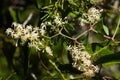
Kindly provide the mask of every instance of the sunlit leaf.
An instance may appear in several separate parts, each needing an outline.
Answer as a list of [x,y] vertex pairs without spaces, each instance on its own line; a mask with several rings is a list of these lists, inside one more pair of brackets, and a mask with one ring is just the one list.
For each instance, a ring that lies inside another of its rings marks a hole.
[[103,25],[103,29],[107,36],[108,34],[109,36],[109,30],[107,26]]
[[76,17],[76,14],[75,14],[71,12],[72,13],[67,14],[72,17]]

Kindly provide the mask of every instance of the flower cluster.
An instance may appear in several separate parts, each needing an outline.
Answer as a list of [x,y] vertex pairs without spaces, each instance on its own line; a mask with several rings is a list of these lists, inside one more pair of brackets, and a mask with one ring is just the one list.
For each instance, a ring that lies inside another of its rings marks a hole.
[[39,46],[42,46],[42,42],[39,40],[40,36],[41,34],[41,36],[44,35],[45,31],[45,27],[46,27],[42,22],[41,27],[42,28],[37,27],[33,28],[34,27],[30,25],[26,25],[26,26],[22,24],[19,24],[14,22],[13,25],[13,30],[12,28],[8,28],[6,31],[6,33],[12,37],[13,38],[18,40],[19,39],[20,39],[22,44],[24,44],[27,40],[28,42],[29,47],[34,47],[39,50],[40,50]]
[[45,25],[48,27],[50,27],[48,28],[52,30],[51,31],[59,32],[58,31],[62,28],[60,27],[65,26],[63,25],[69,22],[67,20],[63,20],[59,14],[60,13],[58,13],[50,18],[54,19],[52,21],[48,20],[50,21],[45,21],[44,24]]
[[63,22],[62,21],[62,17],[61,19],[58,13],[55,17],[54,22],[56,25],[61,26]]
[[101,13],[100,15],[101,10],[96,9],[95,7],[91,7],[88,11],[87,13],[83,13],[83,18],[85,18],[81,20],[86,23],[91,23],[91,24],[95,23],[100,20]]
[[79,70],[84,72],[82,73],[86,76],[93,77],[94,76],[97,71],[98,73],[98,67],[93,65],[91,59],[90,61],[91,56],[88,52],[83,49],[85,49],[83,45],[77,45],[79,46],[74,45],[76,46],[70,46],[66,49],[70,51],[74,62],[72,63],[73,67],[74,67]]

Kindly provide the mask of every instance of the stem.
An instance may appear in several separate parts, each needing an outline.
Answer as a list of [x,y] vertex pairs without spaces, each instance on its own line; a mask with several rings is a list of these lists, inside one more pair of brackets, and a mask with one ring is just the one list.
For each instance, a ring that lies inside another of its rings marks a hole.
[[107,46],[104,47],[94,53],[94,55],[98,54],[99,53],[103,50],[109,47]]
[[49,38],[53,38],[59,35],[60,34],[56,34],[52,36]]
[[62,76],[63,80],[67,80],[59,69],[56,65],[52,60],[49,60],[49,61],[56,69],[60,74]]
[[38,57],[40,60],[42,66],[47,70],[50,70],[48,68],[44,63],[39,53],[38,52]]
[[17,74],[15,72],[11,74],[4,80],[10,80],[11,77],[15,74]]
[[77,39],[84,35],[85,34],[91,30],[89,29],[85,31],[76,37],[75,39]]
[[111,37],[104,35],[94,29],[92,29],[92,31],[101,35],[103,35],[104,38],[111,39]]
[[50,37],[48,36],[43,35],[45,36],[42,37],[49,39],[51,39],[59,35],[60,34],[56,34]]
[[72,40],[74,40],[74,38],[72,38],[62,33],[60,33],[60,35]]
[[23,24],[24,26],[29,22],[33,15],[33,13],[31,12],[28,17],[24,22]]
[[114,39],[119,28],[120,22],[120,16],[119,19],[115,32],[112,38],[113,42],[114,40]]

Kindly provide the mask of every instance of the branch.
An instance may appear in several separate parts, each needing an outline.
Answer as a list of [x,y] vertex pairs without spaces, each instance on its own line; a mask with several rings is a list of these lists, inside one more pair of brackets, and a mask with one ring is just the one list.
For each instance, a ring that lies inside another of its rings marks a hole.
[[114,40],[114,39],[119,28],[120,22],[120,16],[119,19],[115,32],[112,37],[113,42]]
[[49,60],[49,61],[56,69],[60,74],[62,76],[63,80],[67,80],[59,69],[56,65],[52,60]]
[[28,17],[24,22],[23,24],[24,26],[29,22],[33,15],[33,12],[31,12]]

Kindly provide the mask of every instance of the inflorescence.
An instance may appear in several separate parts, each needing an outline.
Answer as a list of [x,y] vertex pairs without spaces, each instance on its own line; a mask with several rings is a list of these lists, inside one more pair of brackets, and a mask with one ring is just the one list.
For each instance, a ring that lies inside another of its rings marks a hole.
[[[47,33],[46,30],[47,27],[50,26],[51,26],[51,30],[57,31],[55,30],[60,28],[58,27],[62,27],[66,22],[62,21],[62,18],[60,18],[59,14],[57,14],[54,19],[53,22],[47,22],[47,21],[43,23],[41,23],[40,27],[34,27],[30,25],[25,25],[17,23],[14,22],[12,28],[8,28],[6,31],[7,35],[9,35],[13,38],[17,40],[20,40],[21,44],[23,44],[27,42],[28,42],[28,47],[34,47],[38,50],[41,50],[41,47],[45,49],[44,50],[50,55],[53,56],[52,51],[52,50],[49,46],[45,44],[44,46],[44,43],[45,41],[43,36]],[[69,46],[68,45],[67,50],[69,50],[72,56],[72,58],[74,62],[72,63],[73,67],[81,71],[82,71],[85,76],[93,77],[94,76],[97,71],[98,73],[98,67],[93,65],[91,60],[91,56],[86,50],[85,52],[85,47],[82,45],[75,45],[73,46]],[[95,23],[95,22],[100,20],[100,10],[97,10],[97,9],[93,7],[89,9],[88,12],[83,14],[83,22],[88,23],[93,23],[91,24]]]
[[98,72],[99,68],[98,70],[98,67],[93,65],[91,59],[90,61],[91,55],[86,51],[85,50],[85,49],[83,45],[82,44],[80,45],[68,46],[67,48],[68,52],[69,50],[72,56],[73,62],[73,64],[72,62],[73,67],[83,72],[83,75],[91,77],[95,76],[95,73]]
[[99,21],[101,16],[101,13],[99,13],[103,10],[99,10],[94,7],[91,7],[88,11],[87,13],[83,13],[82,17],[83,16],[82,22],[85,23],[93,24]]

